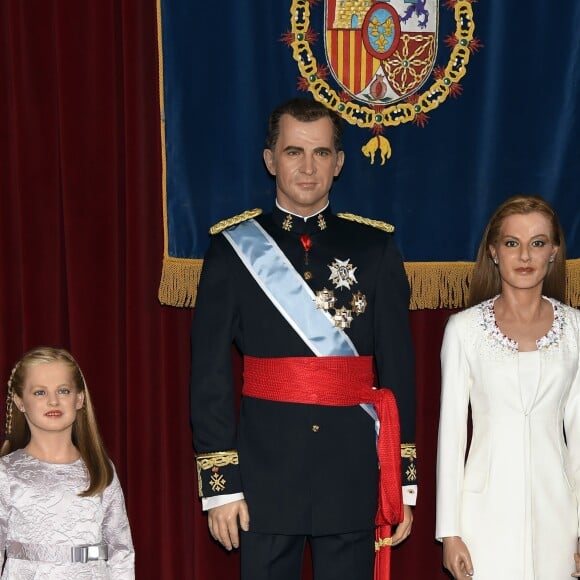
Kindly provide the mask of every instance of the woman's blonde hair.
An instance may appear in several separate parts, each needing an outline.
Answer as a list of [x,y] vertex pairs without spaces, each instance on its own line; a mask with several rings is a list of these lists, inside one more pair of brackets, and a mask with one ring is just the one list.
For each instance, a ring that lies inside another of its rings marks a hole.
[[499,239],[502,224],[507,217],[520,214],[539,213],[545,216],[551,224],[551,230],[550,237],[553,244],[559,247],[553,262],[549,264],[548,272],[543,282],[542,293],[563,302],[565,301],[566,263],[566,248],[564,234],[555,210],[550,204],[539,196],[531,195],[516,195],[508,199],[497,208],[488,223],[481,240],[470,284],[468,306],[473,306],[500,293],[501,289],[501,280],[498,269],[494,262],[489,250],[490,245],[495,245]]
[[12,370],[8,383],[6,406],[5,440],[0,450],[0,456],[25,447],[30,441],[31,433],[24,415],[15,404],[14,395],[21,397],[28,370],[35,365],[57,362],[63,363],[70,368],[72,380],[77,390],[85,395],[83,406],[77,413],[72,428],[72,441],[79,451],[88,471],[89,477],[89,486],[80,496],[90,496],[100,494],[113,480],[113,467],[104,447],[98,428],[89,392],[84,377],[78,364],[69,352],[63,349],[45,346],[39,346],[27,352],[16,364]]

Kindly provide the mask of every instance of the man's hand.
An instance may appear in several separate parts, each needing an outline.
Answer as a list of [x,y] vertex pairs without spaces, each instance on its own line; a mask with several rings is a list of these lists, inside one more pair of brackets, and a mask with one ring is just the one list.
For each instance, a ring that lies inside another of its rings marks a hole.
[[238,500],[233,502],[208,510],[208,525],[210,533],[214,539],[220,543],[229,551],[239,548],[239,536],[238,523],[242,530],[248,531],[250,519],[248,507],[245,500]]
[[392,537],[392,546],[395,546],[400,543],[404,540],[410,535],[412,526],[413,519],[413,515],[411,506],[404,505],[404,517],[403,521],[398,524]]
[[454,579],[463,579],[473,575],[474,571],[469,551],[461,538],[457,536],[443,537],[443,566],[450,571]]

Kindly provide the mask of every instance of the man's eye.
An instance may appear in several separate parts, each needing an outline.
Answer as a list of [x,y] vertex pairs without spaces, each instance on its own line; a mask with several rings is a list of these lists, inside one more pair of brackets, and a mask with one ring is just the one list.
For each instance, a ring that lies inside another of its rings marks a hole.
[[322,150],[317,152],[318,156],[323,157],[327,157],[330,153],[330,152],[326,150]]

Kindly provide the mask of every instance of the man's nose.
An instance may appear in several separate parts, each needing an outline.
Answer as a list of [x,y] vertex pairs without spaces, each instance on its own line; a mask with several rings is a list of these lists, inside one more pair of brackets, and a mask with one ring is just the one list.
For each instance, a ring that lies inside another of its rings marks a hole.
[[311,156],[305,155],[304,157],[302,171],[306,174],[310,175],[314,173],[316,169],[315,166],[315,162],[313,157]]

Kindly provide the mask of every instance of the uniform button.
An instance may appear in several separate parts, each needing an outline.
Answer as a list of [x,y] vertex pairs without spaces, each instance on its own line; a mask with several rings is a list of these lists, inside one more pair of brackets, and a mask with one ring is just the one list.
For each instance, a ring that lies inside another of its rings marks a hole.
[[319,432],[320,428],[320,426],[315,424],[313,425],[312,426],[312,431],[315,433]]

